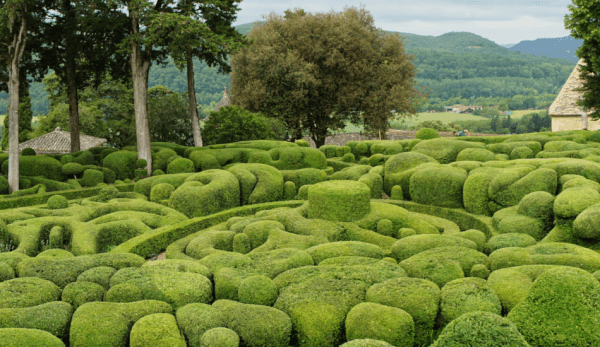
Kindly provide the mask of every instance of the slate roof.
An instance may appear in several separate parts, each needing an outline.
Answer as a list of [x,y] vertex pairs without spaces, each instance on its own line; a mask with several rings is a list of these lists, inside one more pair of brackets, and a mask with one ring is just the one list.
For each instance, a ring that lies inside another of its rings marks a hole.
[[230,99],[227,93],[227,88],[225,88],[224,95],[222,99],[218,102],[213,111],[217,113],[219,109],[224,106],[228,106],[231,104]]
[[549,112],[550,116],[582,116],[590,114],[593,111],[585,112],[584,113],[582,107],[576,105],[576,101],[580,100],[582,92],[573,90],[580,87],[584,84],[579,77],[581,71],[580,69],[580,65],[584,65],[583,59],[580,59],[578,63],[563,86],[559,94],[549,108]]
[[[32,148],[39,154],[63,154],[70,153],[71,150],[70,145],[70,132],[64,131],[58,126],[54,131],[30,140],[23,142],[19,144],[19,153],[25,148]],[[97,147],[107,142],[107,139],[80,134],[80,150],[87,150],[93,147]]]

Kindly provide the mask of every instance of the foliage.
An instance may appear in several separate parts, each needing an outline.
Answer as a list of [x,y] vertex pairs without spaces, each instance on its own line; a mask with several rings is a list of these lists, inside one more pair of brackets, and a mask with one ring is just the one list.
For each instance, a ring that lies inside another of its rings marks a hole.
[[225,107],[221,107],[218,112],[210,112],[209,120],[205,122],[203,131],[205,144],[209,145],[214,144],[229,143],[248,140],[272,140],[277,139],[276,134],[272,131],[271,122],[265,117],[260,114],[253,113],[241,107],[235,106],[229,106]]
[[151,135],[153,142],[168,142],[186,146],[193,146],[193,138],[191,120],[189,114],[189,107],[187,97],[187,93],[175,93],[163,86],[159,85],[148,89],[148,111]]
[[351,7],[340,13],[335,12],[311,14],[299,9],[286,12],[285,17],[273,14],[269,16],[266,23],[255,26],[248,36],[252,41],[250,46],[241,50],[232,57],[232,103],[283,120],[294,139],[301,138],[304,131],[309,132],[318,147],[324,144],[325,137],[332,131],[344,127],[347,121],[365,126],[365,130],[372,132],[385,131],[391,118],[407,113],[416,113],[420,93],[413,89],[415,69],[406,54],[401,41],[394,35],[380,36],[374,25],[372,16],[364,8],[358,9]]

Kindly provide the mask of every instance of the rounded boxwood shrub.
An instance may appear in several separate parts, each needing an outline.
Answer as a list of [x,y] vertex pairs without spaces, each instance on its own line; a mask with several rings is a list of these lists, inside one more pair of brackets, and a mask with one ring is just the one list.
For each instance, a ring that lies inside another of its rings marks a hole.
[[68,202],[67,198],[61,195],[53,195],[48,199],[47,204],[48,208],[51,209],[60,209],[67,208],[68,206]]
[[114,183],[116,180],[116,173],[113,171],[107,168],[101,168],[101,170],[104,175],[104,183]]
[[600,131],[595,131],[589,136],[588,141],[599,142],[600,142]]
[[395,307],[391,307],[375,303],[368,302],[364,302],[353,307],[348,314],[345,322],[346,334],[347,340],[362,339],[367,338],[385,341],[395,346],[401,346],[412,347],[414,342],[414,324],[413,319],[410,314],[403,310]]
[[301,147],[310,147],[310,145],[308,141],[303,139],[299,139],[295,141],[296,144]]
[[239,347],[240,339],[238,334],[234,331],[230,329],[222,327],[207,330],[202,336],[200,342],[200,347]]
[[82,165],[78,163],[70,162],[71,163],[64,164],[61,169],[63,173],[64,174],[68,176],[73,176],[81,174],[83,171],[83,165]]
[[511,151],[509,156],[510,160],[533,158],[534,154],[533,150],[529,147],[525,146],[520,146],[515,148]]
[[4,176],[0,176],[0,194],[8,194],[9,185],[8,182],[7,178]]
[[575,219],[573,223],[573,234],[578,237],[585,239],[592,240],[598,240],[600,237],[600,228],[598,227],[600,224],[600,206],[594,206],[586,209],[578,215]]
[[396,237],[395,232],[393,229],[393,223],[388,219],[381,219],[377,224],[377,232],[380,234],[385,236]]
[[175,189],[171,184],[167,183],[160,183],[152,187],[150,194],[150,201],[155,202],[159,202],[163,200],[168,200],[171,195],[175,190]]
[[102,286],[106,291],[110,288],[109,284],[110,282],[110,278],[118,271],[112,267],[104,266],[100,266],[87,270],[83,272],[77,277],[77,281],[83,281],[96,283]]
[[137,160],[135,165],[136,167],[136,169],[142,169],[146,167],[147,165],[147,160],[141,158]]
[[106,202],[112,199],[114,199],[118,197],[119,191],[116,187],[112,186],[108,186],[101,189],[100,190],[98,194],[98,198],[97,201],[104,202]]
[[125,303],[138,301],[143,300],[143,295],[141,290],[138,286],[128,283],[123,283],[112,286],[106,293],[103,301],[112,302]]
[[410,228],[400,228],[398,232],[400,238],[407,238],[407,237],[416,235],[416,231],[414,229]]
[[93,169],[89,169],[84,171],[83,180],[83,185],[87,187],[94,187],[98,185],[99,183],[103,183],[104,179],[104,174],[100,171],[98,171]]
[[481,311],[477,311],[464,314],[451,322],[445,327],[436,341],[431,347],[479,346],[484,347],[530,347],[513,322],[496,314]]
[[498,296],[492,288],[487,284],[486,280],[479,278],[469,277],[455,280],[448,283],[442,288],[441,295],[441,317],[444,323],[448,323],[462,315],[469,312],[480,311],[485,311],[500,315],[502,308],[500,300]]
[[507,233],[494,236],[489,239],[485,247],[485,250],[488,254],[502,248],[515,247],[519,247],[523,248],[535,245],[538,242],[531,236],[526,234],[520,233]]
[[0,282],[3,282],[15,278],[15,273],[12,267],[11,266],[4,262],[0,262]]
[[341,160],[344,162],[352,163],[356,162],[356,158],[355,158],[354,154],[350,153],[345,153],[342,158]]
[[466,148],[459,152],[456,161],[470,161],[483,162],[492,161],[496,160],[495,154],[487,149],[481,148]]
[[354,181],[328,181],[326,182],[321,182],[311,186],[308,190],[309,209],[308,214],[310,219],[323,219],[333,221],[350,222],[361,218],[370,212],[370,200],[371,192],[369,188],[366,184]]
[[129,151],[123,151],[123,150],[108,154],[103,161],[103,166],[113,171],[116,175],[116,179],[123,180],[127,179],[131,179],[135,177],[135,166],[137,159],[137,152]]
[[415,172],[410,178],[409,190],[411,199],[417,203],[442,207],[453,208],[463,208],[463,187],[468,175],[466,171],[461,168],[451,167],[447,166],[437,166],[424,168]]
[[391,193],[391,197],[389,197],[393,200],[404,200],[402,188],[400,185],[394,185],[392,188]]
[[32,277],[21,277],[5,281],[0,283],[0,308],[19,308],[35,306],[53,301],[60,301],[61,289],[52,282],[40,278]]
[[195,172],[195,168],[193,163],[191,160],[184,158],[177,158],[167,165],[167,174],[187,173],[191,172]]
[[62,296],[62,301],[66,302],[72,305],[74,310],[75,310],[81,305],[88,302],[102,301],[106,291],[102,286],[96,283],[90,282],[81,281],[77,281],[69,284],[63,289]]
[[426,140],[435,138],[439,138],[440,136],[436,129],[429,128],[423,128],[418,131],[417,132],[415,136],[416,139]]
[[65,344],[58,338],[49,332],[37,329],[15,328],[2,328],[0,331],[0,345],[4,347],[25,347],[23,346],[32,347],[65,347]]
[[259,275],[251,276],[242,281],[238,290],[238,294],[239,302],[247,304],[261,305],[268,306],[272,306],[278,297],[278,288],[269,277]]
[[152,173],[152,176],[157,176],[166,174],[162,171],[163,170],[158,169],[156,171],[155,169]]
[[481,264],[475,264],[471,270],[471,276],[474,277],[480,278],[485,280],[489,277],[490,271],[485,265]]
[[28,148],[24,148],[21,153],[22,156],[35,156],[36,154],[35,150],[31,149],[33,148],[26,147]]
[[175,318],[172,314],[162,313],[156,313],[143,317],[136,322],[135,322],[131,330],[130,341],[130,347],[166,346],[173,347],[187,347],[186,343],[180,332]]
[[342,347],[392,347],[394,346],[384,341],[371,339],[356,339],[351,341],[349,341],[339,346]]

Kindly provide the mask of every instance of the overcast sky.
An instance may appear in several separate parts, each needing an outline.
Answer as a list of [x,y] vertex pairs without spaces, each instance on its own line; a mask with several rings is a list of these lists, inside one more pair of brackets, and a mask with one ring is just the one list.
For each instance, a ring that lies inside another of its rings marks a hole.
[[448,32],[470,32],[500,44],[515,44],[525,40],[534,40],[538,38],[553,38],[569,36],[571,31],[564,29],[564,16],[571,13],[567,6],[572,4],[571,0],[364,0],[360,1],[350,0],[341,1],[337,0],[243,0],[239,5],[241,9],[234,25],[244,24],[262,20],[261,15],[266,15],[272,12],[283,15],[284,11],[288,9],[301,8],[308,12],[328,12],[332,9],[337,12],[343,10],[344,6],[353,6],[360,7],[361,3],[373,15],[375,26],[385,30],[422,35],[438,36]]

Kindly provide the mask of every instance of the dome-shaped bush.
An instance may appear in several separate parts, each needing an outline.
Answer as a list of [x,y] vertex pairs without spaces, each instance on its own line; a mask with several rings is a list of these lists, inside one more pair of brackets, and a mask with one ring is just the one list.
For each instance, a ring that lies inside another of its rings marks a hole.
[[51,209],[62,209],[68,207],[68,202],[67,198],[61,195],[53,195],[48,199],[47,204],[48,208]]
[[422,128],[416,133],[415,138],[418,139],[424,140],[436,138],[439,138],[440,136],[436,129],[428,128]]
[[84,169],[83,165],[82,165],[78,163],[70,162],[71,163],[64,164],[62,167],[62,171],[64,175],[71,176],[78,175],[82,173]]
[[36,154],[35,150],[34,150],[31,148],[24,148],[22,151],[21,155],[24,156],[35,156]]
[[195,172],[195,168],[193,163],[191,160],[184,158],[178,158],[174,160],[167,166],[167,174],[188,173]]

